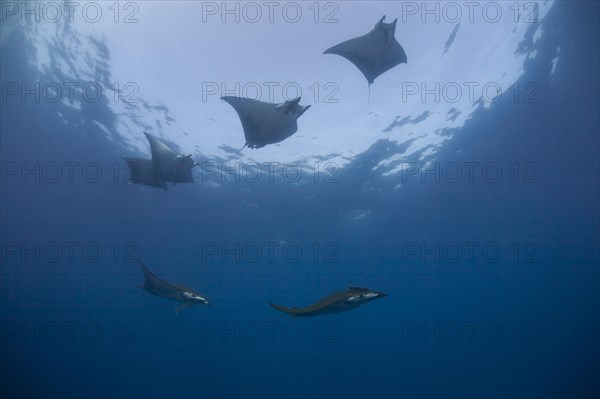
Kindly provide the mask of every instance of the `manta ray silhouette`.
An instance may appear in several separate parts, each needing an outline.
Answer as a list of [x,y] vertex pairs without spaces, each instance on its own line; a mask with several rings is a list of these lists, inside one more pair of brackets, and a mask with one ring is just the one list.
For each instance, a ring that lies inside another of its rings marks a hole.
[[129,183],[136,184],[142,184],[167,190],[167,182],[174,183],[194,183],[192,168],[199,164],[192,160],[191,155],[178,154],[162,141],[148,133],[144,133],[150,144],[152,156],[152,159],[135,158],[123,158],[127,165],[130,171],[130,178]]
[[387,294],[365,288],[355,287],[351,286],[346,290],[332,294],[309,306],[302,308],[290,308],[268,302],[276,310],[295,316],[304,316],[304,317],[343,312],[356,308],[363,304],[375,299],[385,297]]
[[186,308],[199,304],[204,304],[209,305],[208,300],[196,292],[186,287],[169,283],[159,278],[152,272],[138,259],[138,263],[142,269],[145,278],[144,285],[140,288],[152,294],[160,297],[178,301],[184,303],[176,311],[176,313]]
[[369,86],[373,83],[375,79],[387,71],[402,63],[407,63],[407,57],[405,51],[395,38],[395,32],[397,19],[388,24],[383,22],[385,19],[385,14],[371,31],[365,35],[348,40],[332,47],[326,50],[323,54],[334,54],[339,55],[347,59],[355,65],[362,73],[368,81]]
[[299,105],[300,97],[286,101],[280,104],[270,103],[241,97],[229,96],[220,98],[224,101],[230,104],[237,112],[243,127],[245,138],[245,143],[244,147],[255,148],[259,148],[285,140],[297,131],[297,120],[310,106],[303,106]]

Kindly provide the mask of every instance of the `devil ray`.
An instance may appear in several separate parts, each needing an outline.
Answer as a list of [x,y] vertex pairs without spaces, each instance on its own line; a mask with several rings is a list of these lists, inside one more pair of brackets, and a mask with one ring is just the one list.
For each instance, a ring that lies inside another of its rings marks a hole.
[[180,183],[194,183],[192,168],[199,164],[192,160],[191,155],[178,154],[174,151],[165,143],[149,133],[143,132],[150,143],[152,159],[134,158],[123,158],[127,165],[130,171],[130,178],[129,183],[136,184],[142,184],[167,190],[167,181],[173,184]]
[[351,62],[360,70],[367,80],[369,85],[373,83],[375,79],[387,71],[402,63],[407,63],[407,57],[405,51],[395,38],[395,32],[397,19],[388,24],[383,22],[385,19],[384,15],[370,32],[364,35],[345,41],[326,50],[323,54],[334,54],[342,56]]
[[193,290],[183,286],[169,283],[161,279],[152,272],[138,259],[138,262],[144,274],[145,279],[144,284],[141,288],[146,291],[152,294],[160,297],[178,301],[184,303],[176,311],[176,313],[188,307],[200,304],[204,304],[209,305],[208,300]]
[[309,306],[302,308],[294,307],[290,308],[268,302],[276,310],[295,316],[315,316],[325,314],[338,313],[354,309],[375,299],[385,297],[387,294],[365,288],[355,287],[351,287],[343,291],[332,294]]
[[270,144],[274,144],[283,141],[295,133],[298,129],[297,120],[310,106],[301,106],[299,103],[300,97],[279,104],[260,101],[241,97],[230,96],[226,96],[221,98],[232,106],[237,112],[243,127],[245,138],[245,143],[244,147],[255,148],[260,148]]

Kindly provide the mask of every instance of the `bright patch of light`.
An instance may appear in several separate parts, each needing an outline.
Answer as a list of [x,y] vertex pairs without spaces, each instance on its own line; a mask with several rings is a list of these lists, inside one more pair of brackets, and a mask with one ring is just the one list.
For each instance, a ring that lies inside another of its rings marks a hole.
[[[213,159],[263,163],[272,162],[312,165],[329,161],[343,167],[380,140],[387,140],[404,151],[387,151],[373,168],[386,176],[400,172],[403,161],[418,153],[421,161],[431,158],[473,114],[479,106],[492,108],[498,95],[507,94],[523,73],[523,61],[536,56],[535,50],[514,55],[532,25],[521,18],[517,23],[512,16],[512,2],[500,3],[504,17],[493,23],[476,14],[474,21],[461,21],[460,33],[445,55],[445,45],[456,21],[422,22],[417,16],[398,23],[395,36],[407,52],[409,62],[396,67],[379,77],[371,87],[370,102],[366,80],[352,64],[338,56],[322,54],[323,50],[342,41],[369,32],[384,14],[388,22],[403,15],[402,2],[357,2],[339,2],[338,23],[318,23],[307,17],[294,24],[279,19],[254,23],[228,21],[223,24],[218,17],[199,24],[203,2],[139,2],[138,22],[132,24],[116,23],[107,17],[98,23],[86,23],[79,20],[66,24],[46,23],[32,24],[28,36],[36,50],[31,63],[49,79],[99,83],[117,120],[115,127],[99,126],[108,135],[122,138],[130,149],[146,155],[149,150],[143,131],[147,131],[174,143],[185,152]],[[294,88],[300,87],[302,96],[301,105],[313,105],[298,121],[299,131],[284,142],[257,150],[243,150],[241,157],[227,149],[240,149],[244,143],[242,127],[236,112],[218,98],[224,94],[243,95],[243,89],[256,88],[262,89],[262,100],[283,102],[286,88],[290,97],[295,96]],[[544,35],[539,24],[554,2],[538,2],[538,27],[533,36],[534,43]],[[81,109],[82,104],[62,99],[66,106]],[[552,73],[557,65],[558,56],[552,61]],[[269,98],[269,87],[274,87],[273,98]],[[405,118],[411,122],[393,125]],[[110,54],[109,60],[104,53],[104,45]]]

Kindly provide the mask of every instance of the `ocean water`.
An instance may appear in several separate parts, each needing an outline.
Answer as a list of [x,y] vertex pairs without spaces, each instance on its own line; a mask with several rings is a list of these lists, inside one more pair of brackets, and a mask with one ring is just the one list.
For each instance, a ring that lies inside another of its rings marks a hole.
[[[299,132],[280,144],[227,157],[208,148],[208,140],[218,139],[224,118],[233,122],[232,147],[243,145],[241,127],[234,112],[216,119],[214,131],[189,131],[198,141],[199,150],[183,138],[174,138],[175,127],[154,120],[141,111],[163,112],[152,103],[118,111],[111,97],[71,104],[22,94],[22,86],[72,81],[64,62],[80,37],[63,27],[43,69],[33,62],[39,42],[32,39],[32,22],[13,21],[12,9],[3,8],[1,131],[0,398],[595,398],[600,395],[599,330],[599,8],[596,2],[555,2],[540,23],[541,37],[525,32],[522,47],[536,55],[523,60],[517,81],[534,102],[507,95],[487,106],[474,106],[471,114],[442,145],[423,148],[403,160],[409,169],[385,174],[376,166],[389,163],[391,152],[402,154],[414,141],[397,141],[382,133],[361,152],[343,152],[362,138],[345,132],[355,122],[342,109],[351,105],[362,109],[357,120],[397,107],[395,114],[405,118],[399,88],[376,80],[367,105],[364,78],[340,58],[327,60],[357,81],[362,98],[341,95],[335,112],[303,95],[302,105],[313,105],[299,121]],[[130,183],[122,156],[149,156],[149,146],[135,146],[144,126],[199,162],[193,184],[170,185],[167,191]],[[269,302],[290,306],[305,306],[349,286],[366,287],[388,295],[348,312],[303,318],[289,316],[270,308]],[[211,306],[199,305],[174,313],[179,304],[141,291],[143,275],[135,260],[139,259],[164,280],[188,286],[209,299]],[[336,135],[344,137],[339,159],[324,157],[317,171],[313,165],[312,148],[301,136],[328,136],[318,123],[340,124]],[[236,161],[245,168],[264,150],[268,161],[286,163],[301,179],[263,171],[260,181],[247,169],[235,171]],[[100,41],[95,48],[102,54],[89,73],[100,83],[117,70],[118,51]],[[408,63],[386,73],[400,75],[427,50],[407,45]],[[286,34],[287,24],[242,25],[236,28]],[[211,113],[182,94],[183,102],[207,119]],[[385,2],[377,5],[389,9],[387,22],[394,19],[401,3]],[[120,121],[128,111],[140,116],[128,131]],[[321,52],[340,37],[351,38],[357,31],[342,31],[332,40],[323,40]],[[475,57],[456,61],[463,69],[477,68]],[[445,47],[459,45],[466,21]],[[397,103],[377,100],[395,90]],[[183,79],[172,70],[158,80]],[[419,116],[411,113],[416,136],[425,133],[414,120]],[[139,96],[152,96],[153,91],[140,85]],[[376,21],[367,20],[359,30],[367,32]],[[483,35],[479,54],[490,50]],[[161,104],[169,106],[170,94],[165,92]],[[228,167],[221,176],[211,168]],[[348,2],[335,3],[343,11]]]

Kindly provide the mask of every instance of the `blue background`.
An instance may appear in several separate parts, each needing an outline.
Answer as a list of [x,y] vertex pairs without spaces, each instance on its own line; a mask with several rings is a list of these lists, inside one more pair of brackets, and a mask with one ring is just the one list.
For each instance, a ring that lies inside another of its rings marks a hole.
[[[488,110],[482,108],[440,152],[439,162],[498,162],[505,173],[514,162],[537,164],[536,182],[524,183],[505,178],[494,184],[485,181],[427,184],[411,180],[395,191],[401,177],[380,177],[368,168],[390,144],[382,140],[338,172],[338,183],[293,185],[284,183],[232,184],[216,189],[201,184],[172,186],[167,192],[112,182],[110,166],[122,168],[120,143],[108,141],[97,125],[85,122],[76,130],[63,124],[55,112],[79,112],[110,127],[115,118],[106,103],[83,103],[82,111],[69,111],[59,104],[14,100],[2,101],[1,151],[2,163],[98,162],[104,174],[99,183],[31,181],[9,176],[1,184],[1,239],[3,246],[0,287],[0,396],[4,398],[170,397],[247,398],[421,398],[425,397],[550,398],[591,398],[599,396],[598,177],[598,4],[584,1],[573,7],[559,2],[546,17],[544,37],[535,43],[538,57],[526,61],[522,83],[535,81],[540,87],[538,104],[515,103],[508,95]],[[350,285],[366,286],[389,295],[351,312],[306,319],[293,319],[278,314],[267,302],[301,306]],[[403,256],[402,243],[497,242],[504,248],[502,259],[493,264],[476,255],[474,263],[464,259],[455,263]],[[175,303],[153,297],[136,288],[143,279],[132,257],[137,256],[166,280],[186,284],[209,298],[214,307],[194,307],[174,316]],[[299,262],[292,263],[277,255],[275,261],[246,262],[205,256],[202,243],[217,243],[220,247],[269,242],[280,238],[300,244],[304,251]],[[6,252],[8,243],[73,242],[102,244],[104,256],[97,262],[86,262],[76,250],[75,260],[27,262]],[[17,32],[2,46],[2,81],[34,82],[36,78],[26,59],[21,35]],[[534,262],[514,262],[508,250],[510,243],[535,243]],[[335,243],[337,263],[314,262],[309,247]],[[35,328],[60,324],[62,336],[54,343]],[[353,223],[343,216],[357,208],[377,211]],[[550,80],[549,65],[557,45],[561,48],[561,64]],[[502,328],[498,343],[481,332],[486,324]],[[452,331],[435,330],[436,326],[460,325],[462,337],[452,343]],[[96,341],[83,333],[81,326],[96,326],[103,335]],[[290,325],[303,333],[298,342],[281,330]],[[207,328],[227,326],[230,333],[206,336]],[[370,179],[378,189],[362,193],[361,185]],[[254,343],[249,329],[259,325],[262,336]],[[66,336],[65,323],[75,323],[73,340]],[[265,323],[274,322],[274,338],[269,341]],[[465,323],[475,323],[473,340],[468,338]],[[248,211],[243,202],[261,204],[255,211]],[[112,244],[119,250],[117,262]]]

